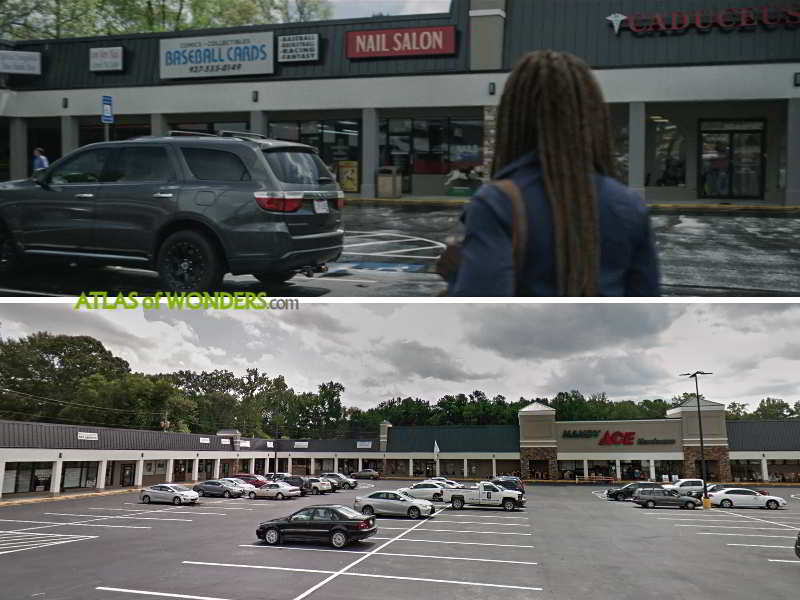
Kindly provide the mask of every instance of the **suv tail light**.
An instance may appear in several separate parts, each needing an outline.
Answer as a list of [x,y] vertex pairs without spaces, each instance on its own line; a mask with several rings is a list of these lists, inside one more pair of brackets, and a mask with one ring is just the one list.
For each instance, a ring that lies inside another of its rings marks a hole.
[[295,212],[303,206],[303,192],[283,192],[261,191],[259,192],[254,192],[254,196],[258,204],[262,209],[275,212]]
[[362,521],[359,524],[359,529],[369,529],[371,524],[370,518]]

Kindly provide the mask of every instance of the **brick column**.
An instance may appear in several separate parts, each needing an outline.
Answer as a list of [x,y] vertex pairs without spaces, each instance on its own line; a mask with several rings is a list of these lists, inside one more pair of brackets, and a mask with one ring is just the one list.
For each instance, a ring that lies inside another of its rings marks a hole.
[[521,471],[523,475],[523,479],[532,479],[533,475],[530,468],[530,461],[541,461],[546,460],[548,463],[548,475],[549,479],[554,480],[559,478],[558,464],[557,459],[557,449],[553,447],[542,447],[538,448],[520,448],[521,458]]

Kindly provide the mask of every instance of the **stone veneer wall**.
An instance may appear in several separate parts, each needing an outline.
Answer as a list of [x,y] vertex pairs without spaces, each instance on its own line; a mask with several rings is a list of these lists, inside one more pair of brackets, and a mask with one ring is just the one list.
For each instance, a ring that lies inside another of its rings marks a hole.
[[559,474],[557,458],[557,448],[520,448],[520,454],[521,470],[523,479],[532,479],[532,475],[529,461],[534,460],[548,460],[549,479],[555,480],[559,478]]
[[484,175],[487,180],[491,179],[491,172],[494,153],[495,142],[497,106],[484,106],[484,127],[483,150],[483,161]]
[[[718,475],[720,481],[732,481],[732,477],[729,454],[729,448],[726,446],[707,446],[705,449],[705,457],[708,462],[710,460],[718,462]],[[684,459],[683,464],[683,478],[701,478],[703,473],[697,472],[701,469],[696,469],[696,461],[701,460],[700,450],[700,446],[683,446]]]

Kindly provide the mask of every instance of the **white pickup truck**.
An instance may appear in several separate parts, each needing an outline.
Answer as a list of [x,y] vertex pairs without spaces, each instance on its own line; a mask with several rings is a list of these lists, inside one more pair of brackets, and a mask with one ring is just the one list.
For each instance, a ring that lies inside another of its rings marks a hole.
[[454,509],[460,510],[466,505],[499,506],[509,512],[525,506],[525,500],[522,492],[506,489],[485,480],[474,487],[459,489],[442,489],[442,501],[451,503]]

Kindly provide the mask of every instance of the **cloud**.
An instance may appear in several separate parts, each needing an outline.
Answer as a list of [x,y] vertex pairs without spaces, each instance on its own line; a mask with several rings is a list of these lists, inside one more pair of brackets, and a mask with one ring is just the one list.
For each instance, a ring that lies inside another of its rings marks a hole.
[[[466,339],[476,347],[493,351],[503,357],[514,360],[547,358],[584,353],[603,348],[610,349],[619,346],[649,346],[655,343],[657,337],[671,326],[674,321],[686,309],[682,305],[614,304],[604,305],[582,304],[545,304],[541,305],[489,305],[469,310],[471,326],[466,333]],[[489,317],[485,311],[493,311]]]
[[497,377],[498,373],[471,371],[464,368],[446,350],[425,345],[417,341],[405,340],[391,343],[383,349],[380,355],[382,360],[391,365],[393,377],[400,379],[414,377],[425,379],[430,378],[446,381],[469,381],[482,380]]
[[574,358],[559,362],[559,365],[545,382],[548,394],[553,395],[559,392],[576,389],[586,393],[605,392],[610,396],[636,396],[643,398],[652,395],[659,396],[658,390],[663,389],[667,383],[675,380],[673,374],[663,367],[657,357],[624,353],[611,356],[599,356]]

